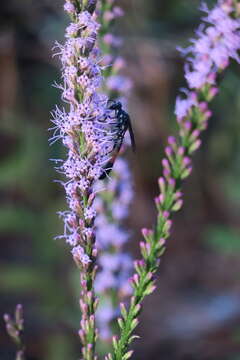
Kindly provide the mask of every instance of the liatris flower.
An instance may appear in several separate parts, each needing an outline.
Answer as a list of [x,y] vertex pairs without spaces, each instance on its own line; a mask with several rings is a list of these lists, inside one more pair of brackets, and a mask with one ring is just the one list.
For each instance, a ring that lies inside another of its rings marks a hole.
[[[133,263],[130,255],[124,253],[124,246],[129,237],[129,235],[123,227],[122,223],[128,215],[129,207],[133,196],[131,175],[127,162],[122,156],[127,146],[127,140],[125,143],[121,150],[121,157],[116,160],[111,174],[111,178],[107,178],[104,183],[100,182],[97,187],[102,188],[104,185],[104,192],[99,192],[95,202],[97,214],[96,225],[96,241],[99,252],[99,259],[100,271],[97,275],[96,282],[96,291],[101,296],[99,307],[96,315],[99,329],[100,337],[106,341],[112,336],[113,322],[119,315],[119,302],[122,301],[131,294],[131,288],[128,281],[127,281],[133,269]],[[104,75],[106,79],[103,90],[111,99],[120,100],[124,105],[125,109],[127,105],[127,96],[131,87],[131,81],[121,73],[125,66],[125,62],[122,57],[119,57],[117,49],[121,43],[121,39],[111,34],[110,32],[116,19],[124,14],[121,8],[117,7],[114,0],[106,0],[98,3],[98,17],[102,25],[100,32],[99,42],[103,57],[102,64],[104,68]]]
[[93,285],[96,273],[96,263],[97,249],[95,243],[95,235],[94,224],[96,213],[93,203],[95,198],[94,183],[102,176],[109,161],[111,153],[115,145],[117,131],[115,126],[117,119],[113,119],[115,112],[109,109],[107,97],[101,94],[99,90],[102,86],[101,69],[99,65],[99,50],[96,45],[96,41],[99,25],[96,21],[94,12],[96,4],[95,0],[81,2],[73,0],[66,0],[64,7],[69,14],[72,21],[66,30],[66,41],[64,45],[58,45],[62,65],[63,77],[63,84],[58,86],[62,91],[62,98],[67,104],[67,109],[60,110],[58,107],[54,113],[53,121],[56,126],[52,141],[61,139],[68,152],[67,158],[58,169],[66,176],[67,180],[64,184],[69,210],[60,213],[65,225],[63,237],[72,248],[71,252],[76,263],[80,270],[81,288],[80,306],[82,313],[81,327],[79,333],[83,346],[82,350],[83,358],[89,360],[95,359],[95,343],[97,335],[95,327],[95,313],[97,305],[97,300],[94,294]]
[[[209,100],[215,95],[217,90],[214,86],[216,83],[217,74],[227,67],[231,58],[239,62],[240,62],[240,58],[238,52],[240,48],[239,37],[239,32],[240,20],[232,18],[233,5],[233,1],[219,1],[217,6],[210,11],[204,3],[202,6],[202,10],[207,13],[207,16],[202,19],[210,25],[206,27],[201,25],[197,32],[197,38],[191,40],[192,45],[186,49],[182,50],[183,54],[188,55],[188,61],[185,67],[185,77],[190,88],[198,91],[211,88],[211,92],[209,94]],[[189,93],[186,100],[182,100],[179,98],[176,105],[176,113],[178,120],[180,120],[187,115],[191,107],[195,105],[193,97],[191,93]]]
[[135,268],[136,272],[131,279],[131,283],[134,290],[129,309],[121,304],[121,316],[118,320],[120,331],[119,338],[113,336],[113,352],[107,355],[106,360],[127,360],[132,356],[133,350],[128,351],[128,347],[135,337],[133,332],[137,325],[142,302],[145,297],[154,291],[155,287],[154,274],[157,270],[159,264],[159,260],[165,249],[165,243],[170,234],[172,223],[171,217],[174,212],[179,210],[183,204],[181,188],[182,181],[192,172],[192,162],[191,157],[201,144],[199,137],[202,131],[206,129],[208,120],[211,115],[208,104],[217,93],[217,74],[227,67],[231,58],[240,61],[237,51],[240,50],[240,22],[238,13],[240,1],[218,0],[217,4],[211,11],[203,4],[202,9],[208,14],[203,20],[209,24],[208,26],[202,25],[197,32],[197,39],[192,40],[193,45],[184,52],[188,55],[185,70],[185,76],[190,89],[186,91],[186,99],[177,98],[175,112],[179,126],[179,139],[170,136],[165,151],[167,157],[162,160],[163,174],[159,179],[160,194],[156,197],[155,202],[157,210],[157,223],[155,229],[142,229],[142,234],[145,240],[140,242],[140,247],[142,259],[135,262]]
[[95,204],[98,215],[96,219],[96,234],[97,246],[100,250],[99,259],[99,263],[101,271],[97,274],[96,281],[96,292],[104,296],[97,312],[97,319],[99,324],[100,336],[104,339],[108,339],[112,336],[111,323],[119,314],[119,310],[118,303],[131,293],[131,289],[128,282],[129,277],[133,267],[130,255],[124,253],[123,248],[129,237],[129,235],[126,231],[120,224],[128,215],[128,211],[129,205],[132,199],[132,193],[131,176],[126,162],[123,158],[118,158],[115,163],[114,168],[110,181],[105,182],[105,190],[101,195],[97,197]]
[[4,314],[4,320],[6,325],[6,329],[8,334],[12,339],[14,341],[18,348],[16,355],[16,360],[24,360],[25,358],[25,346],[23,342],[22,335],[23,337],[24,326],[23,309],[21,304],[16,305],[14,320],[9,314]]

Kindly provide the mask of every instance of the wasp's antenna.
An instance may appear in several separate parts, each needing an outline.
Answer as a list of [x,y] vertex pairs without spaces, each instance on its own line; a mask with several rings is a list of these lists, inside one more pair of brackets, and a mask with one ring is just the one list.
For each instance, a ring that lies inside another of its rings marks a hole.
[[107,102],[107,106],[110,107],[112,103],[113,104],[116,102],[114,100],[110,99],[108,99]]

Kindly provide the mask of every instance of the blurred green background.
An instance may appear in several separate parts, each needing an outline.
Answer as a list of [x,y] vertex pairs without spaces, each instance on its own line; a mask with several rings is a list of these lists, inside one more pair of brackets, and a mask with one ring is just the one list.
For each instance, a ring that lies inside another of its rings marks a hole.
[[[0,313],[13,312],[16,303],[24,304],[26,326],[27,360],[62,360],[79,358],[80,350],[77,333],[79,319],[78,300],[78,275],[67,248],[61,240],[54,241],[52,237],[62,233],[62,224],[55,212],[65,208],[63,189],[53,180],[59,177],[49,159],[62,157],[62,148],[60,144],[48,146],[50,110],[60,101],[60,94],[51,84],[60,78],[59,61],[51,56],[55,40],[62,41],[67,20],[63,13],[63,0],[2,0],[0,14],[0,239],[1,243],[0,264]],[[196,156],[194,172],[184,185],[185,203],[183,211],[175,216],[174,229],[158,275],[158,290],[146,301],[138,332],[143,339],[135,343],[135,359],[200,360],[240,360],[240,224],[239,219],[240,197],[240,80],[240,66],[234,63],[228,70],[221,84],[221,92],[212,105],[214,112],[209,128],[203,136],[203,146]],[[173,115],[174,101],[179,87],[184,87],[183,62],[176,50],[177,45],[186,46],[188,38],[192,38],[200,17],[198,0],[125,0],[120,2],[126,11],[126,16],[120,20],[114,31],[123,36],[126,41],[122,50],[128,64],[127,73],[133,80],[134,87],[129,103],[130,112],[136,135],[137,151],[135,156],[128,154],[134,177],[135,197],[127,227],[131,229],[133,236],[127,248],[135,257],[139,257],[138,244],[141,226],[150,226],[154,223],[155,211],[152,199],[158,192],[157,179],[161,171],[161,159],[167,136],[171,133],[176,133],[176,123]],[[14,347],[5,333],[3,321],[0,319],[0,360],[14,359]]]

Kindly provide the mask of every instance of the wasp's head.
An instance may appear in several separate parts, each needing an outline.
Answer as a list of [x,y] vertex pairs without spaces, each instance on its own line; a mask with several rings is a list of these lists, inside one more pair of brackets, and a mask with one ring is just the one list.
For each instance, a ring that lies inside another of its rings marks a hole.
[[121,102],[117,101],[111,101],[109,105],[109,109],[112,110],[120,110],[122,109],[122,105]]

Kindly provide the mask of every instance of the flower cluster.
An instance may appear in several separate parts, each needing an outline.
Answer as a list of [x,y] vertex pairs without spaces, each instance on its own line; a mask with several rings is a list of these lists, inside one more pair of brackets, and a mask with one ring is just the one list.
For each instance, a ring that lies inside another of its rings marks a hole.
[[[208,92],[208,96],[207,101],[210,101],[217,92],[216,81],[218,73],[225,69],[229,64],[231,58],[240,63],[240,58],[238,52],[240,48],[239,36],[240,26],[240,19],[231,17],[234,9],[232,1],[219,1],[213,9],[209,10],[206,4],[202,4],[202,9],[207,15],[203,19],[207,26],[202,24],[196,32],[197,38],[191,40],[192,45],[185,49],[181,49],[182,53],[188,57],[188,60],[185,67],[185,75],[189,88],[194,91],[202,91]],[[200,103],[193,92],[188,92],[186,99],[177,98],[175,113],[179,121],[188,116],[194,106],[207,106]]]
[[66,105],[65,109],[61,110],[57,107],[53,114],[54,134],[51,141],[61,139],[67,150],[67,159],[61,163],[58,170],[64,174],[67,180],[64,184],[69,210],[59,213],[64,222],[64,233],[63,237],[72,248],[71,252],[76,263],[81,271],[81,294],[80,305],[82,313],[81,327],[79,334],[83,344],[83,358],[94,359],[94,345],[96,340],[95,317],[97,302],[93,289],[93,285],[96,273],[96,263],[97,249],[95,243],[95,234],[94,223],[96,215],[94,204],[95,196],[94,184],[104,173],[115,145],[116,135],[114,112],[109,110],[107,97],[100,92],[102,85],[102,76],[100,62],[100,52],[96,44],[97,35],[99,30],[99,25],[96,21],[95,11],[96,1],[91,0],[80,2],[73,0],[66,0],[64,7],[69,14],[72,21],[66,30],[66,41],[64,45],[57,44],[62,65],[63,81],[59,87],[62,91],[62,98]]
[[116,0],[107,0],[100,4],[99,2],[98,11],[100,21],[102,25],[100,32],[101,37],[99,42],[103,53],[105,55],[102,61],[102,64],[105,68],[104,74],[106,78],[106,81],[104,89],[110,94],[112,98],[116,98],[121,101],[126,108],[126,98],[128,94],[132,87],[132,83],[130,79],[126,76],[122,74],[122,72],[126,66],[124,58],[118,55],[118,50],[122,43],[122,38],[113,34],[109,32],[113,25],[116,19],[124,15],[124,11],[120,7],[116,5]]
[[[131,293],[131,289],[128,282],[129,277],[133,267],[130,255],[124,253],[123,248],[129,237],[129,235],[124,228],[120,225],[128,215],[129,206],[133,195],[132,191],[131,178],[127,163],[123,158],[118,158],[115,162],[111,178],[106,184],[105,192],[101,193],[96,199],[95,203],[96,209],[98,215],[96,219],[96,240],[97,248],[100,249],[99,260],[100,271],[97,275],[96,280],[96,288],[97,293],[104,295],[104,301],[101,302],[97,313],[97,319],[99,324],[100,336],[104,339],[109,339],[111,335],[111,329],[110,324],[119,314],[119,310],[116,306],[116,301],[112,301],[117,298],[120,300]],[[106,317],[105,313],[108,313],[108,317]],[[107,195],[107,199],[103,197]]]
[[[191,40],[192,45],[185,49],[180,50],[187,58],[185,69],[185,76],[189,89],[185,89],[186,98],[178,97],[176,101],[175,110],[175,114],[180,127],[180,134],[182,145],[178,146],[176,140],[172,137],[169,138],[169,145],[165,150],[167,158],[162,161],[164,177],[169,181],[170,176],[183,179],[189,175],[192,168],[190,156],[193,152],[197,150],[201,144],[199,137],[202,131],[206,129],[208,124],[208,120],[212,114],[208,107],[208,103],[213,99],[218,92],[217,81],[217,76],[229,65],[231,58],[240,63],[240,58],[238,52],[240,49],[240,22],[239,18],[234,18],[233,13],[235,9],[233,2],[230,0],[219,0],[214,8],[208,9],[207,5],[203,3],[201,8],[207,15],[202,19],[205,23],[200,26],[196,33],[197,37]],[[158,200],[158,204],[164,203],[165,196],[163,192]]]
[[[72,252],[75,258],[79,260],[85,259],[84,264],[89,254],[84,253],[85,245],[94,239],[93,224],[96,214],[93,204],[95,194],[92,187],[102,174],[110,158],[110,154],[114,146],[114,132],[112,128],[112,115],[107,107],[107,98],[98,91],[102,83],[101,69],[98,63],[98,56],[99,52],[95,44],[97,33],[99,26],[91,13],[86,10],[79,13],[74,7],[74,3],[68,0],[65,5],[65,9],[73,15],[75,10],[74,21],[66,28],[66,44],[58,45],[63,68],[63,85],[58,86],[62,91],[62,99],[68,104],[68,111],[57,108],[53,114],[54,132],[51,142],[61,138],[64,145],[68,151],[68,156],[58,169],[66,176],[67,181],[64,185],[70,210],[59,213],[63,218],[65,226],[64,236],[66,240],[73,248]],[[79,252],[79,245],[83,247]]]

